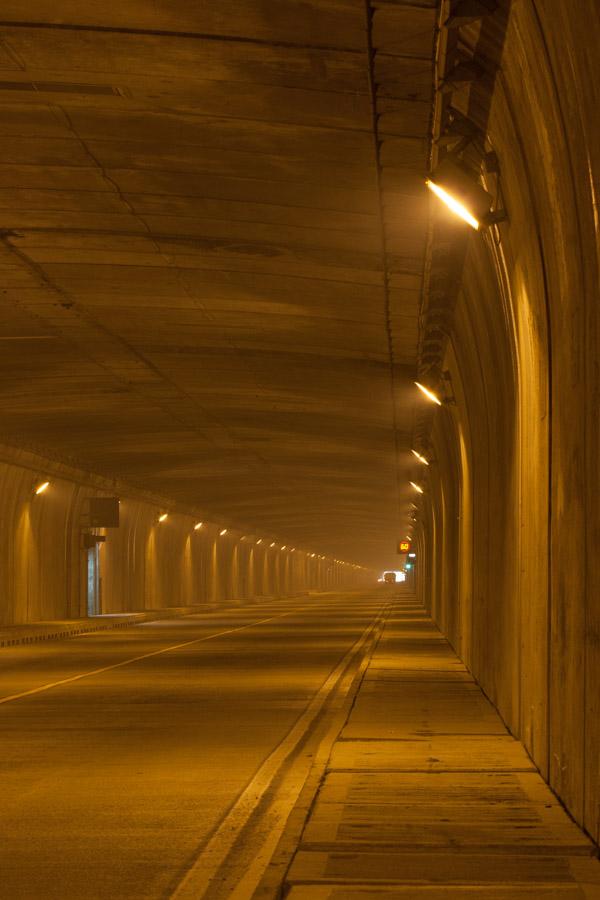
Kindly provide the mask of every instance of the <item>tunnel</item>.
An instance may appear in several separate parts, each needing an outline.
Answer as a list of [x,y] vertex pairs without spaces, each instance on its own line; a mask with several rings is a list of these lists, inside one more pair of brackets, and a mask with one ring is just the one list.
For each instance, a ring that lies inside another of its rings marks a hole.
[[0,17],[0,351],[0,900],[414,900],[598,900],[600,824],[600,7],[597,0],[126,0],[4,0]]

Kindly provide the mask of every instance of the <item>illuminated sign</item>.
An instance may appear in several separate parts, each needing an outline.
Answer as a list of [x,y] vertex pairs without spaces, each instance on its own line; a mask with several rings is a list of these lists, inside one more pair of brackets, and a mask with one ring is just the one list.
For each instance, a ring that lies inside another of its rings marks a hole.
[[408,553],[411,548],[411,544],[408,540],[404,540],[399,542],[398,547],[398,554]]

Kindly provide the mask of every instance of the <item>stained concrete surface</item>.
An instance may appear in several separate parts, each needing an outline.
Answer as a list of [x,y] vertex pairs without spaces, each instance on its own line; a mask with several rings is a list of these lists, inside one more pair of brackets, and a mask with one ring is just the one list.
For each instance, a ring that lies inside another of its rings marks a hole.
[[359,900],[421,897],[428,900],[542,898],[549,900],[600,899],[600,863],[594,857],[596,847],[571,819],[543,780],[521,744],[508,733],[501,720],[443,636],[407,593],[389,620],[367,670],[350,716],[333,748],[324,777],[287,876],[290,900]]
[[[385,601],[337,595],[319,599],[304,598],[199,617],[154,622],[57,643],[6,649],[0,655],[2,752],[0,756],[0,897],[8,900],[166,897],[207,838],[274,747],[281,741],[344,654],[376,616]],[[66,683],[7,701],[7,697],[37,690],[60,680]]]

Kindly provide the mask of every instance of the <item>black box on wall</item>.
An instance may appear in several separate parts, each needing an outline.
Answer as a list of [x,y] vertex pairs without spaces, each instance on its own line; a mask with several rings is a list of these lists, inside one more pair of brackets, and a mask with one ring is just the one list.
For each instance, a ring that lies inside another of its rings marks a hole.
[[94,528],[99,527],[104,527],[108,528],[115,527],[119,527],[119,499],[115,497],[104,497],[100,498],[90,498],[89,503],[89,526]]

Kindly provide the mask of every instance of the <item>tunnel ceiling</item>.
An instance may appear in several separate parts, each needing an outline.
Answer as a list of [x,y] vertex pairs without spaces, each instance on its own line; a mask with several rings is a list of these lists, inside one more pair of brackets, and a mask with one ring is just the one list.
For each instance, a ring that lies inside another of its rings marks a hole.
[[427,228],[427,203],[423,186],[431,103],[435,0],[372,3],[368,18],[363,0],[232,0],[194,3],[136,0],[114,5],[70,0],[6,0],[1,17],[0,98],[3,129],[1,157],[2,429],[7,443],[35,446],[205,510],[225,520],[364,563],[389,564],[399,529],[398,508],[406,505],[418,315]]

